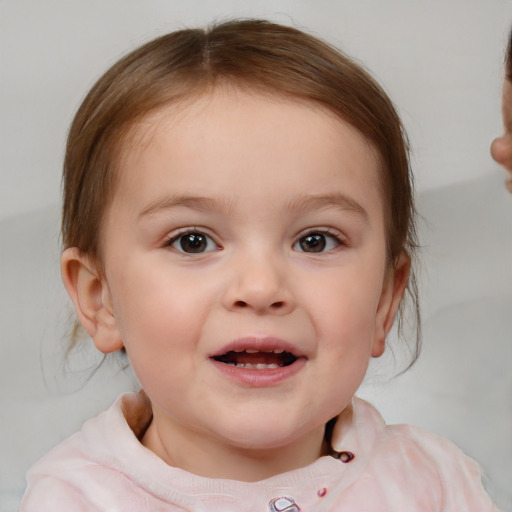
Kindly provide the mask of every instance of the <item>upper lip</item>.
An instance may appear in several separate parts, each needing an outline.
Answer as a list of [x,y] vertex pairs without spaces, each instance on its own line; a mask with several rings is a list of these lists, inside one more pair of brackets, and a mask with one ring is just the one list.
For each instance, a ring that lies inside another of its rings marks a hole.
[[288,352],[297,358],[303,357],[304,355],[296,346],[282,339],[274,337],[264,337],[251,336],[236,339],[217,350],[208,357],[217,357],[230,352],[242,352],[246,351],[265,352],[274,352],[279,353],[284,352]]

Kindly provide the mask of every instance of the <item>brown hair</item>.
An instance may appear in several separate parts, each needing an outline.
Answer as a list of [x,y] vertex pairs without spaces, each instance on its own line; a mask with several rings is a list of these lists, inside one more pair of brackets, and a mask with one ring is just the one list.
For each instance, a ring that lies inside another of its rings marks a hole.
[[[63,193],[62,234],[64,247],[76,247],[93,258],[101,268],[101,234],[102,222],[113,195],[118,157],[128,133],[142,118],[158,108],[224,84],[270,94],[281,95],[316,103],[334,113],[361,132],[375,148],[380,158],[380,182],[387,207],[385,213],[389,262],[393,264],[403,251],[413,257],[417,246],[412,176],[409,164],[407,139],[396,111],[387,95],[369,74],[346,56],[326,43],[297,29],[259,20],[238,20],[215,25],[207,29],[188,29],[170,33],[148,43],[124,57],[103,75],[93,87],[81,105],[70,128],[63,172]],[[420,343],[418,296],[415,277],[412,272],[408,287],[416,316],[416,342],[412,350],[412,364],[418,356]]]
[[509,34],[509,37],[506,51],[505,64],[505,69],[506,79],[510,81],[512,81],[512,29]]

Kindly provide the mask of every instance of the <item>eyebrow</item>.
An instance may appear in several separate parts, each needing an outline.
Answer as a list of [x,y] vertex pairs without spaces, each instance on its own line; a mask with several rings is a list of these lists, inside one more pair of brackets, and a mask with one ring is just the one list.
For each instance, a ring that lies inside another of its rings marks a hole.
[[[179,207],[189,208],[201,212],[208,212],[229,214],[232,209],[233,201],[226,198],[212,198],[199,196],[183,195],[176,196],[168,196],[156,199],[150,203],[139,213],[138,217],[140,218]],[[370,219],[367,212],[358,202],[344,194],[337,193],[335,194],[311,195],[301,195],[292,199],[286,206],[286,211],[293,212],[308,213],[316,210],[329,208],[333,207],[349,213],[355,214],[359,216],[366,222]]]
[[333,194],[321,195],[303,195],[293,199],[286,208],[291,211],[299,211],[305,213],[320,209],[329,208],[333,207],[342,210],[342,211],[355,214],[360,217],[366,222],[370,221],[368,213],[359,202],[344,194],[338,193]]
[[232,206],[232,202],[226,199],[215,199],[207,197],[184,195],[180,195],[176,196],[168,196],[156,199],[150,203],[139,213],[138,217],[140,218],[179,207],[183,207],[188,208],[202,212],[217,212],[221,213],[230,211]]

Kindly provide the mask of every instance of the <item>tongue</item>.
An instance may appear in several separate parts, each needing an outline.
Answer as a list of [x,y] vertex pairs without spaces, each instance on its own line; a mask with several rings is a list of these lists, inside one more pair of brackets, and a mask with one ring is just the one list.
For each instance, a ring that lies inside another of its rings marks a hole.
[[231,364],[259,364],[285,366],[292,364],[298,359],[292,354],[288,352],[275,353],[273,352],[256,352],[254,353],[230,351],[220,356],[215,356],[215,359],[220,362]]
[[231,352],[226,355],[227,356],[226,360],[238,364],[276,364],[280,366],[281,362],[278,354],[272,353],[259,352],[255,353],[239,352]]

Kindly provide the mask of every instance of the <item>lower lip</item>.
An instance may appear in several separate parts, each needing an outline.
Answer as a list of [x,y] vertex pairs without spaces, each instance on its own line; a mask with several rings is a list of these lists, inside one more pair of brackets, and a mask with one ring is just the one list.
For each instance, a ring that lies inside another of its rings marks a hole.
[[249,369],[242,367],[238,367],[220,362],[214,359],[210,359],[217,369],[230,378],[250,387],[263,387],[275,385],[290,378],[299,372],[305,365],[306,361],[306,357],[301,357],[290,365],[277,368],[267,369]]

